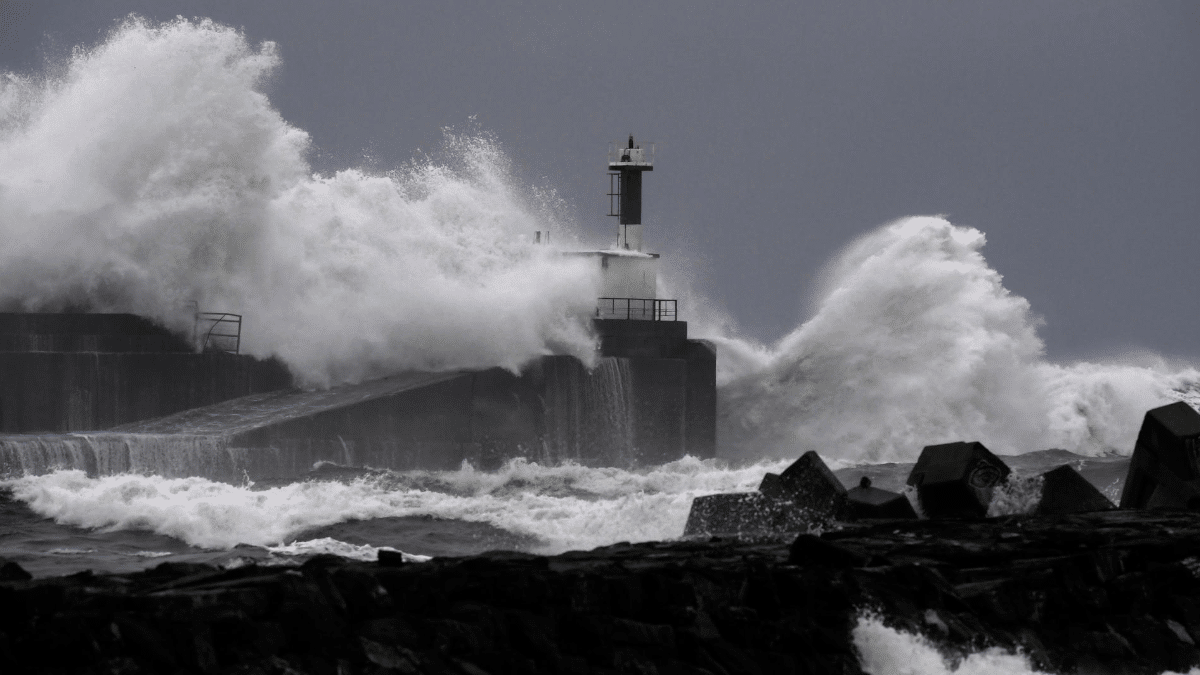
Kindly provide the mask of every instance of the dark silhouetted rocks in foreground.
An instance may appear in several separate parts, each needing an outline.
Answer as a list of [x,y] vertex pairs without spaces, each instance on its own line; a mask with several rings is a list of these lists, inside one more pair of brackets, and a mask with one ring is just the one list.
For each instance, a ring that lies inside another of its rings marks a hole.
[[1147,411],[1138,435],[1120,503],[1120,508],[1177,508],[1200,509],[1200,415],[1186,403],[1179,402]]
[[222,570],[202,565],[168,563],[138,574],[25,580],[11,574],[0,585],[0,670],[6,672],[101,673],[381,674],[410,673],[625,673],[724,674],[860,673],[852,632],[863,613],[871,612],[896,629],[928,636],[952,659],[990,647],[1024,651],[1035,668],[1048,672],[1181,673],[1200,663],[1200,513],[1110,511],[1072,516],[1023,516],[982,520],[879,520],[783,541],[685,541],[616,546],[549,557],[504,553],[409,564],[386,554],[380,563],[359,563],[322,555],[297,568],[255,567]]
[[957,442],[924,447],[907,480],[907,484],[916,488],[922,510],[927,517],[981,517],[987,514],[994,488],[1007,479],[1012,470],[979,442]]

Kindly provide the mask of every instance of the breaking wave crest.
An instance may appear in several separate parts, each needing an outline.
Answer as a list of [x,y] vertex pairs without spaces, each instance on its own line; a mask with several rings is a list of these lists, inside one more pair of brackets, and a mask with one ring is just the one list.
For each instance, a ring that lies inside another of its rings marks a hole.
[[537,553],[554,553],[618,543],[675,539],[681,536],[694,496],[755,488],[766,471],[782,471],[786,462],[770,461],[734,469],[713,460],[700,461],[689,457],[661,466],[638,471],[565,465],[547,468],[522,460],[512,461],[497,472],[480,472],[468,466],[452,472],[370,472],[346,481],[310,481],[259,490],[196,478],[175,479],[130,474],[92,478],[73,470],[0,482],[0,486],[37,513],[61,524],[92,529],[148,531],[167,535],[201,548],[226,549],[242,544],[277,546],[290,543],[305,530],[353,520],[414,516],[487,523],[511,533],[533,538]]
[[530,246],[532,233],[554,225],[537,191],[519,186],[497,141],[482,133],[447,134],[445,147],[434,156],[384,174],[351,168],[329,176],[313,174],[305,157],[311,148],[308,134],[284,121],[262,90],[280,60],[273,42],[252,46],[239,31],[205,20],[154,24],[130,17],[94,49],[78,49],[55,73],[39,78],[0,73],[0,236],[0,308],[16,311],[86,310],[140,313],[182,332],[191,332],[193,300],[202,309],[244,313],[243,350],[259,356],[278,355],[309,385],[358,380],[385,370],[505,366],[514,369],[536,355],[556,352],[592,359],[595,347],[585,318],[595,302],[595,271],[544,246]]
[[984,233],[934,217],[913,217],[887,225],[850,244],[827,268],[823,292],[814,316],[770,348],[731,338],[717,338],[721,356],[720,438],[726,453],[733,457],[797,456],[808,449],[853,462],[914,461],[924,445],[974,439],[1004,455],[1059,447],[1084,455],[1129,454],[1145,410],[1179,399],[1196,404],[1200,375],[1194,368],[1173,368],[1161,360],[1146,366],[1114,362],[1061,365],[1047,362],[1029,302],[1003,288],[1001,276],[983,258]]

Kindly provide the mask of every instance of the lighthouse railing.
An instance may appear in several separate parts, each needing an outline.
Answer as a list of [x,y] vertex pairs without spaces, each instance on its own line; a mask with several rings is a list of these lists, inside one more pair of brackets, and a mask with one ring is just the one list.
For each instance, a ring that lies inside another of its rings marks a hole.
[[654,166],[656,142],[636,142],[637,148],[633,148],[639,152],[629,153],[629,159],[624,159],[629,149],[625,141],[614,141],[609,143],[608,156],[609,165],[620,164],[634,167],[641,166]]
[[221,352],[235,354],[240,353],[240,338],[242,315],[224,312],[201,312],[197,311],[194,316],[193,339],[200,352]]
[[629,298],[604,297],[598,299],[596,311],[596,319],[614,319],[656,321],[676,321],[678,316],[677,311],[677,299]]

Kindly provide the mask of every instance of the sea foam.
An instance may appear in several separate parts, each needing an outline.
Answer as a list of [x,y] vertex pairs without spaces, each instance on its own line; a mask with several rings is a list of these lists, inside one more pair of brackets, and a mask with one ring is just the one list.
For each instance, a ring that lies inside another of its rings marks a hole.
[[775,460],[733,469],[715,460],[700,461],[689,457],[663,466],[634,471],[610,468],[589,468],[571,464],[546,468],[520,459],[491,474],[468,467],[452,472],[377,472],[345,481],[309,481],[262,489],[193,478],[174,479],[132,474],[91,478],[79,471],[62,471],[0,482],[34,512],[64,525],[103,530],[141,530],[167,535],[197,547],[226,550],[242,543],[265,547],[291,544],[306,530],[352,520],[417,516],[485,523],[534,540],[534,552],[555,553],[616,543],[674,539],[681,536],[693,497],[711,493],[754,489],[766,471],[781,471],[787,463]]

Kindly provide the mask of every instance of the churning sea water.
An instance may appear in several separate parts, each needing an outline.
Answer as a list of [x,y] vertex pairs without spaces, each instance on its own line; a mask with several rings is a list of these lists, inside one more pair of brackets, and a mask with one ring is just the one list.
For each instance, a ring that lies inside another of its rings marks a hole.
[[[466,555],[500,549],[552,554],[625,542],[672,540],[681,537],[693,497],[712,493],[755,490],[764,473],[782,471],[788,460],[765,460],[736,467],[720,460],[686,459],[643,469],[592,468],[571,464],[548,467],[518,459],[491,473],[465,466],[457,471],[380,471],[323,465],[303,481],[275,485],[232,485],[201,478],[173,478],[132,474],[90,477],[75,469],[0,481],[0,556],[15,560],[38,576],[81,571],[127,571],[169,560],[205,561],[220,564],[284,562],[323,552],[373,560],[381,546],[419,556]],[[1048,451],[1007,458],[1018,475],[1032,475],[1069,463],[1112,499],[1118,497],[1128,460],[1118,457],[1089,458],[1061,451]],[[912,463],[853,465],[830,461],[845,484],[854,485],[866,474],[879,487],[901,491]],[[1033,505],[1016,502],[1004,506],[1011,513]]]

